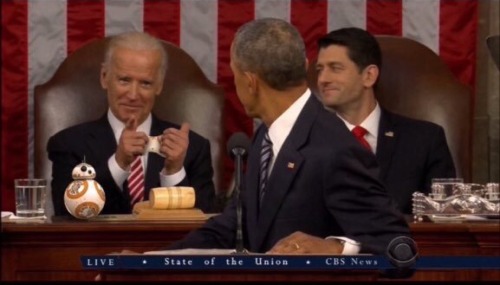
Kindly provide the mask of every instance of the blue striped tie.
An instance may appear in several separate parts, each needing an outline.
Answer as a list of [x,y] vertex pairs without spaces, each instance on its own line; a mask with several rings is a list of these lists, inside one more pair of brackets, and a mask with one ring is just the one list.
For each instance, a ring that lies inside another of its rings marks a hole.
[[260,188],[260,204],[262,204],[262,200],[266,190],[266,185],[269,173],[269,165],[273,157],[272,142],[270,139],[269,135],[267,131],[262,142],[260,165],[259,190]]

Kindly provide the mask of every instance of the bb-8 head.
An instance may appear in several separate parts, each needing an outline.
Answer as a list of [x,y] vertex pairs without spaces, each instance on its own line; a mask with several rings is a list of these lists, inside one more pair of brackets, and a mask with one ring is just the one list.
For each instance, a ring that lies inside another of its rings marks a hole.
[[90,164],[84,163],[80,163],[73,169],[72,174],[74,181],[70,183],[66,189],[64,197],[64,201],[66,208],[70,214],[79,219],[89,219],[97,216],[103,208],[105,203],[105,194],[100,184],[93,179],[96,177],[96,171]]

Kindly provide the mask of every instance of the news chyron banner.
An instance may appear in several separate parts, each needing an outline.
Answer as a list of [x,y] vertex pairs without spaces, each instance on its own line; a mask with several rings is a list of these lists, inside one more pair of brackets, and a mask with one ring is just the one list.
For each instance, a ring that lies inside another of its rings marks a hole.
[[[238,270],[331,270],[343,269],[370,270],[379,270],[394,269],[395,267],[386,256],[359,255],[351,256],[300,255],[252,255],[121,255],[87,256],[80,257],[83,269],[98,270],[126,270],[130,269],[153,270],[229,270],[233,269]],[[469,256],[427,257],[419,257],[412,268],[419,269],[433,269],[437,270],[444,269],[500,269],[500,256]]]

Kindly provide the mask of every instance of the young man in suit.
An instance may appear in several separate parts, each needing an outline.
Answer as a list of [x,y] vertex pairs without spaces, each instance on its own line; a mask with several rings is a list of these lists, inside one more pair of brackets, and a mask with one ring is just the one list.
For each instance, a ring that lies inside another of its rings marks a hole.
[[343,28],[330,33],[318,40],[319,51],[316,67],[318,74],[318,88],[324,105],[334,110],[338,117],[342,119],[349,130],[353,131],[356,126],[362,127],[367,131],[363,136],[365,145],[375,154],[380,167],[380,179],[384,182],[389,193],[395,200],[400,210],[406,214],[412,214],[412,194],[416,191],[429,193],[432,178],[444,178],[455,177],[455,169],[442,127],[429,122],[412,119],[391,113],[378,104],[373,88],[378,79],[382,61],[380,48],[377,41],[370,33],[358,28]]
[[[355,254],[359,252],[384,253],[391,240],[396,237],[409,235],[408,225],[397,210],[378,179],[378,168],[374,157],[361,147],[335,115],[325,110],[320,101],[312,94],[307,85],[307,62],[304,43],[298,31],[286,21],[266,18],[252,21],[242,26],[236,34],[231,47],[231,66],[238,96],[247,114],[264,122],[256,131],[250,148],[242,193],[244,247],[253,252],[290,253]],[[234,198],[221,215],[211,218],[205,225],[169,248],[234,248],[237,228],[236,202]]]
[[[53,163],[52,197],[56,216],[68,214],[64,204],[64,191],[72,179],[72,169],[78,164],[85,161],[94,167],[97,174],[96,181],[100,183],[106,193],[106,202],[101,214],[130,214],[134,203],[143,200],[147,200],[150,188],[164,186],[194,186],[196,193],[196,202],[195,206],[206,212],[211,212],[214,202],[215,191],[212,179],[213,171],[211,162],[209,141],[197,134],[189,130],[189,126],[186,122],[180,127],[170,122],[161,121],[151,113],[156,96],[160,95],[167,66],[167,55],[160,41],[145,33],[131,32],[115,36],[110,40],[101,70],[100,81],[103,89],[107,90],[109,109],[99,120],[85,123],[65,129],[50,138],[47,148],[49,156]],[[128,178],[131,171],[131,163],[139,157],[137,165],[142,165],[144,172],[144,182],[137,192],[130,193]],[[157,154],[149,154],[145,152],[149,136],[160,136],[160,152],[164,157]]]

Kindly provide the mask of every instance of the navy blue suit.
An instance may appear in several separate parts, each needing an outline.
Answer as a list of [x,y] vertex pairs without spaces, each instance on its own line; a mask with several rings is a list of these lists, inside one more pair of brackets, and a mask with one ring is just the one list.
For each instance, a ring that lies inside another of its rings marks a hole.
[[[72,180],[72,169],[84,160],[95,168],[97,175],[95,180],[103,187],[106,195],[106,202],[101,214],[131,214],[130,198],[126,181],[123,186],[123,192],[114,180],[108,167],[108,159],[116,152],[117,144],[110,124],[106,115],[99,120],[82,124],[68,128],[58,133],[49,139],[47,149],[50,159],[53,163],[52,170],[52,196],[55,215],[68,215],[64,202],[64,193],[66,188]],[[213,175],[210,152],[210,145],[208,140],[191,131],[189,135],[189,145],[184,164],[187,176],[178,186],[191,186],[195,188],[196,198],[195,206],[205,212],[213,212],[215,191],[212,179]],[[156,154],[149,154],[145,177],[145,199],[149,198],[149,190],[154,187],[160,187],[159,174],[164,166],[164,158]],[[162,121],[153,116],[150,136],[156,136],[162,134],[165,129],[172,127],[178,128],[180,127],[169,122]]]
[[[261,143],[267,127],[263,125],[256,131],[249,154],[244,186],[242,191],[244,235],[245,248],[253,252],[266,252],[278,241],[296,231],[301,231],[317,237],[338,236],[346,236],[361,243],[361,252],[383,253],[391,240],[396,236],[409,235],[408,226],[378,179],[378,167],[374,156],[360,146],[339,118],[325,110],[315,96],[311,95],[277,156],[267,184],[267,189],[260,209],[258,200],[259,192],[258,187]],[[221,215],[212,218],[201,228],[191,233],[184,239],[173,244],[170,248],[235,248],[236,204],[234,198]]]
[[429,193],[432,178],[446,178],[455,177],[455,170],[452,158],[446,140],[443,128],[431,122],[416,120],[394,114],[382,109],[380,121],[376,155],[380,168],[380,179],[384,182],[389,193],[395,200],[400,210],[407,215],[412,213],[412,193],[417,191]]

